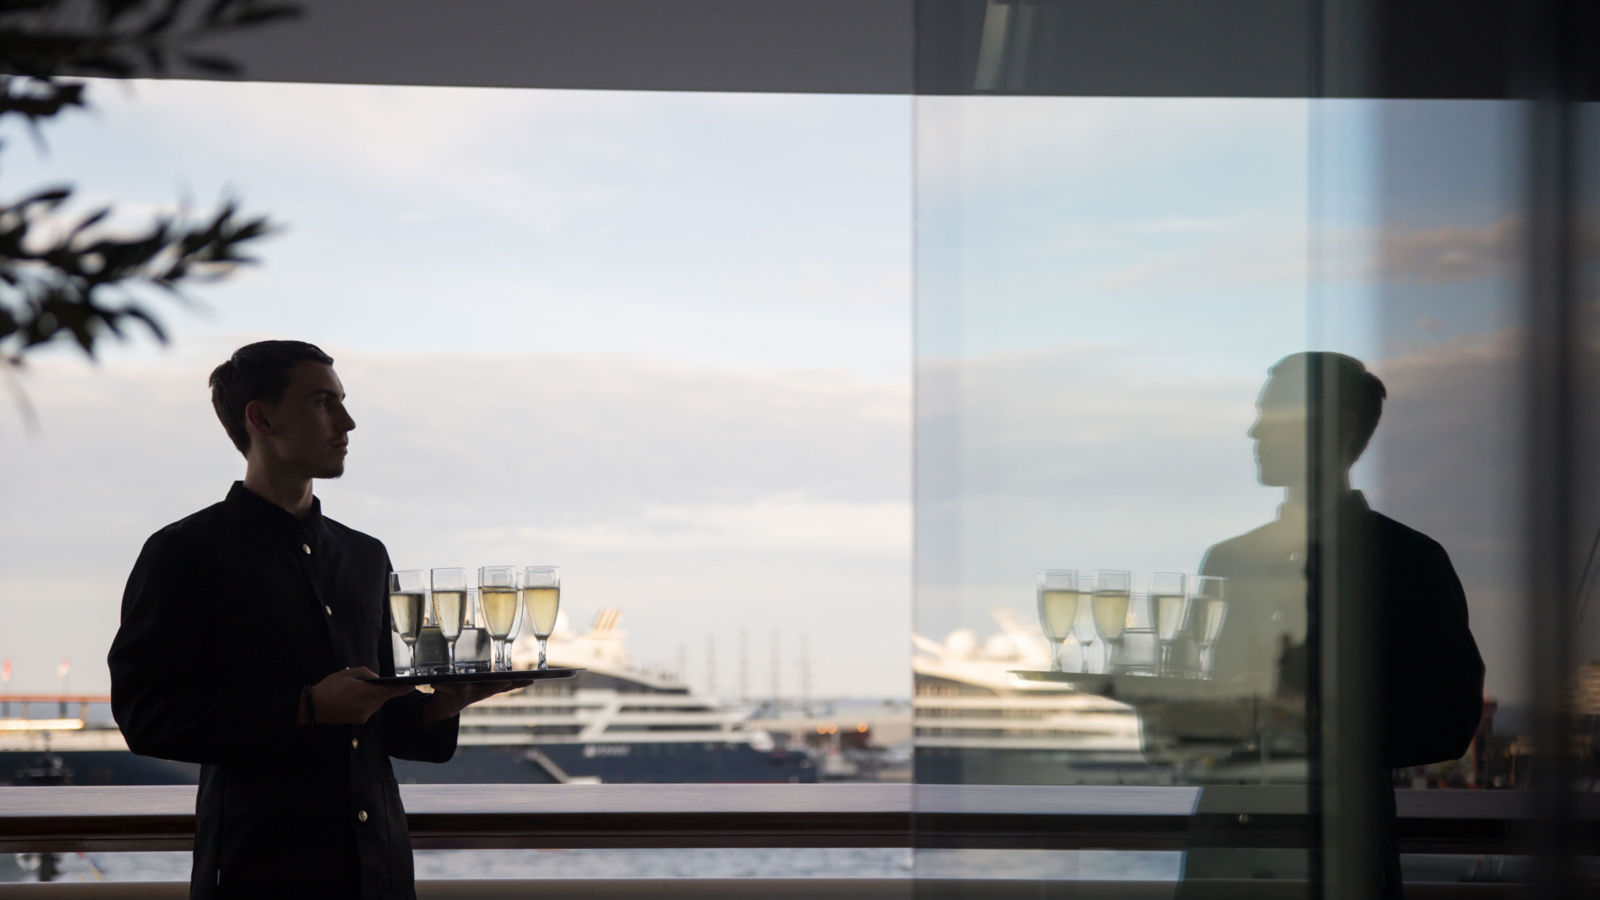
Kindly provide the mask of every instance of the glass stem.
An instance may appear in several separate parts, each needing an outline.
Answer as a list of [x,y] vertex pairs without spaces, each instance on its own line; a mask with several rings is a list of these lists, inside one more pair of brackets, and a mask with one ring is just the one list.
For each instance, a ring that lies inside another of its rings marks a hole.
[[546,638],[539,638],[539,654],[538,669],[542,671],[548,668],[546,661]]
[[454,674],[456,670],[456,647],[454,641],[448,641],[447,645],[449,664],[449,673]]

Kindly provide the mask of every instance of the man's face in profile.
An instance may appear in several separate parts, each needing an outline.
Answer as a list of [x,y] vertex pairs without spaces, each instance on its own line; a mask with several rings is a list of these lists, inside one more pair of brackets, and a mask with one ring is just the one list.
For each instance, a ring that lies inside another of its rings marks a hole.
[[345,395],[342,384],[331,366],[311,361],[301,361],[290,370],[288,385],[278,403],[263,406],[272,427],[271,435],[254,437],[267,443],[265,449],[274,463],[288,473],[310,478],[336,478],[343,474],[348,445],[348,432],[356,426],[343,404]]
[[1308,465],[1308,444],[1305,382],[1301,379],[1274,375],[1265,383],[1257,402],[1257,416],[1247,434],[1254,440],[1259,482],[1267,486],[1299,488],[1305,484]]

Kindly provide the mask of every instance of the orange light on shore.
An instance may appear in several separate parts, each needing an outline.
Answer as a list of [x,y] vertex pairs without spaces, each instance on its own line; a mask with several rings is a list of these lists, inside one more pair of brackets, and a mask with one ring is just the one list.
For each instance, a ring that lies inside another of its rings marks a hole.
[[0,720],[0,732],[39,731],[69,731],[82,730],[85,725],[84,720],[79,718],[36,719],[18,718],[5,718]]
[[857,733],[865,733],[870,729],[867,723],[861,722],[863,723],[857,723],[856,728]]

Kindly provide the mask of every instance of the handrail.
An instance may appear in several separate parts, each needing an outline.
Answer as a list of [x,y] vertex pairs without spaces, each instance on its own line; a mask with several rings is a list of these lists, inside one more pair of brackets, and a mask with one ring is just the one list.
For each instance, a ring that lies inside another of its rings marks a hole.
[[[910,877],[813,877],[706,878],[541,878],[420,880],[416,885],[418,900],[519,900],[535,896],[543,900],[638,900],[645,895],[653,900],[741,900],[757,895],[765,900],[811,900],[820,896],[835,900],[972,900],[1037,900],[1042,896],[1091,897],[1100,900],[1173,900],[1175,882],[1070,880],[1055,882],[1001,877],[975,879]],[[183,882],[26,883],[0,884],[0,900],[183,900],[189,896],[189,883]],[[1302,900],[1312,892],[1304,881],[1259,879],[1188,882],[1183,889],[1186,900]],[[1510,900],[1528,895],[1528,885],[1511,883],[1412,883],[1406,884],[1406,900]]]
[[[1028,849],[1179,849],[1213,843],[1245,847],[1294,846],[1304,841],[1303,787],[1186,787],[1006,786],[871,784],[775,785],[655,785],[406,785],[401,788],[414,843],[420,849],[515,848],[869,847],[968,847]],[[186,850],[192,848],[194,788],[182,786],[133,787],[0,787],[0,852]],[[1531,814],[1529,800],[1519,791],[1397,791],[1401,850],[1410,853],[1512,853]],[[1600,821],[1600,798],[1580,796],[1580,820]],[[1592,831],[1582,837],[1586,853],[1600,852],[1600,840]]]

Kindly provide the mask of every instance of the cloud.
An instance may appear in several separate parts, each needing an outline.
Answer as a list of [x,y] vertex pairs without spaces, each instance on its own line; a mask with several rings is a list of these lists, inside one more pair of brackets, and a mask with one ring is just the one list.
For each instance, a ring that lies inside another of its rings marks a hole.
[[463,535],[469,540],[529,543],[550,548],[553,556],[577,552],[639,552],[646,553],[719,552],[887,557],[910,553],[910,507],[908,501],[870,503],[820,502],[792,494],[737,504],[652,506],[626,521],[548,528],[529,527],[473,529]]
[[[317,485],[329,516],[382,538],[399,566],[555,563],[569,571],[579,620],[601,606],[621,608],[651,640],[699,646],[707,627],[824,631],[817,623],[851,621],[850,633],[831,637],[843,659],[873,657],[873,680],[854,683],[848,666],[818,675],[817,692],[900,692],[905,668],[874,648],[903,648],[909,614],[909,389],[903,382],[867,380],[829,371],[751,371],[682,365],[620,355],[531,353],[515,355],[361,353],[331,345],[357,423],[346,477]],[[114,629],[122,583],[144,538],[158,527],[220,499],[243,468],[209,409],[205,380],[212,360],[195,348],[152,363],[92,367],[64,357],[40,359],[26,381],[43,423],[37,435],[0,431],[8,463],[0,475],[8,515],[0,518],[0,540],[10,549],[3,585],[30,585],[30,596],[59,596],[70,589],[75,628],[63,628],[60,605],[9,604],[8,622],[43,646],[75,646],[74,656],[102,657]],[[104,677],[85,668],[82,687]]]

